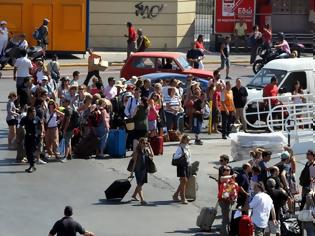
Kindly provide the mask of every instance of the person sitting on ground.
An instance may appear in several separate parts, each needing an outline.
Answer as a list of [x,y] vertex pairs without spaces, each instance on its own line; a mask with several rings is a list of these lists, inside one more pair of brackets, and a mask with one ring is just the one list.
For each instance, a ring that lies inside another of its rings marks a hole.
[[77,232],[78,233],[85,236],[94,236],[94,233],[87,231],[77,222],[72,219],[73,211],[72,207],[70,206],[66,206],[64,210],[64,217],[56,222],[53,227],[50,231],[48,235],[49,236],[60,235],[75,236]]

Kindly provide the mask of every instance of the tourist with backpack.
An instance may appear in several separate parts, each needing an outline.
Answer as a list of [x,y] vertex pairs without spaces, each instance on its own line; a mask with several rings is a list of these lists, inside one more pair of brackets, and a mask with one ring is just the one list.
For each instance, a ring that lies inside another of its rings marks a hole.
[[45,18],[47,19],[44,19],[42,25],[37,29],[33,32],[33,38],[37,41],[37,45],[42,47],[45,53],[46,49],[47,51],[48,41],[48,33],[49,33],[48,29],[49,19]]
[[55,53],[52,58],[52,61],[49,62],[47,66],[47,69],[50,75],[50,76],[57,85],[57,87],[60,79],[60,66],[58,61],[58,57]]
[[148,37],[144,35],[143,36],[143,32],[142,29],[138,29],[137,32],[138,36],[137,41],[137,48],[138,48],[137,52],[144,52],[147,48],[151,47],[151,43]]

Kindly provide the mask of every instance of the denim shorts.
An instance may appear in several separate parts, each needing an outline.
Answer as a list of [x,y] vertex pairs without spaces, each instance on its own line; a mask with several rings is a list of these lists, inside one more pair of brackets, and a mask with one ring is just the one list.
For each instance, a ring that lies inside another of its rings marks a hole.
[[230,67],[230,62],[229,57],[225,58],[221,55],[221,68],[224,68],[225,64],[227,67]]

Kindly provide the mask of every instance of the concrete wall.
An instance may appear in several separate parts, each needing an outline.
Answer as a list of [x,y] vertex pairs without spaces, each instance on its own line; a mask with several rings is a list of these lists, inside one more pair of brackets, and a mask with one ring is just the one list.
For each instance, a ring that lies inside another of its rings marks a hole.
[[[117,50],[124,50],[126,47],[126,39],[123,34],[127,34],[126,22],[131,21],[136,28],[141,28],[145,34],[150,38],[152,45],[152,49],[157,49],[162,50],[167,49],[172,50],[176,49],[189,48],[193,39],[194,31],[194,25],[196,6],[195,0],[164,0],[160,1],[148,0],[90,0],[90,22],[89,41],[90,47]],[[153,8],[153,13],[149,19],[146,10],[143,15],[141,14],[136,15],[136,5],[141,2],[144,7],[148,6],[149,11]],[[157,13],[159,8],[162,9]]]

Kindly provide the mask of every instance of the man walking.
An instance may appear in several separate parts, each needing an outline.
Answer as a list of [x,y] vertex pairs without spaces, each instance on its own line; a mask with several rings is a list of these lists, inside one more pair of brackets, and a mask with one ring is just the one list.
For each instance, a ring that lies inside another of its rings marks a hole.
[[94,65],[94,59],[100,59],[101,61],[101,56],[97,55],[93,53],[93,49],[91,48],[90,48],[87,50],[89,54],[88,61],[88,73],[84,82],[84,84],[88,87],[89,82],[92,77],[95,76],[97,77],[100,83],[102,83],[102,80],[100,76],[99,71]]
[[226,65],[226,79],[232,79],[229,76],[230,62],[229,57],[230,51],[230,47],[231,37],[226,35],[225,40],[221,45],[220,51],[221,63],[221,67],[218,68],[219,71],[223,70]]
[[74,221],[72,217],[71,217],[73,214],[73,210],[71,206],[66,206],[64,210],[64,217],[56,222],[53,227],[50,231],[48,235],[49,236],[59,235],[70,236],[76,236],[76,233],[78,233],[85,236],[94,236],[94,233],[85,230],[78,222]]
[[243,112],[245,104],[246,104],[248,94],[246,88],[241,85],[241,80],[238,78],[236,81],[236,86],[235,86],[232,88],[234,104],[235,108],[235,118],[238,123],[242,124],[243,131],[247,129],[247,126],[246,121],[245,121]]
[[124,36],[128,38],[127,41],[127,60],[132,52],[136,52],[137,50],[137,35],[136,31],[131,22],[127,22],[127,25],[126,23],[128,30],[128,35],[126,35]]

